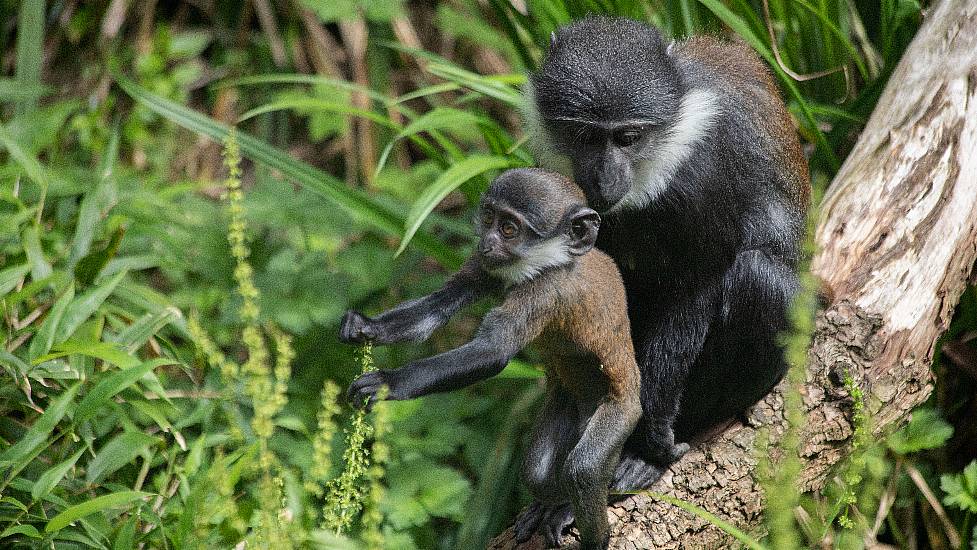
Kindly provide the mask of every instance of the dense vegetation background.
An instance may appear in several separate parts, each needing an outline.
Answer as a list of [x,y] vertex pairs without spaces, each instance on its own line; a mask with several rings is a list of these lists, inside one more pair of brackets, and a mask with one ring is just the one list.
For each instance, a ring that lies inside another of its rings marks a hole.
[[[519,86],[538,63],[554,27],[589,13],[615,13],[651,21],[675,38],[702,32],[737,35],[756,49],[776,73],[805,144],[817,188],[827,187],[924,15],[915,0],[692,0],[639,2],[624,0],[251,0],[56,2],[6,0],[0,6],[0,147],[0,412],[0,547],[156,548],[262,546],[476,548],[502,529],[526,501],[516,475],[522,441],[539,403],[540,387],[531,351],[495,379],[463,391],[378,408],[380,419],[338,408],[336,394],[368,361],[336,341],[337,321],[347,307],[373,312],[436,288],[473,243],[468,220],[477,195],[500,169],[533,163],[519,132]],[[938,391],[907,427],[881,443],[864,438],[831,487],[804,500],[789,522],[796,544],[859,547],[882,542],[906,548],[977,548],[977,398],[977,292],[967,290],[934,366]],[[475,308],[423,345],[374,349],[373,363],[390,367],[466,340],[484,309]],[[221,152],[231,126],[238,129],[227,148],[228,170]]]

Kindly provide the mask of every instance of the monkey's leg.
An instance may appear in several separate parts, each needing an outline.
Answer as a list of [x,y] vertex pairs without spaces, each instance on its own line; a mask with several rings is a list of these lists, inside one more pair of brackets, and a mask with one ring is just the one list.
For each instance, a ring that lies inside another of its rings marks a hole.
[[609,484],[619,460],[621,449],[635,427],[641,415],[641,408],[637,399],[619,401],[608,399],[599,405],[589,421],[581,439],[567,457],[564,474],[580,533],[582,550],[599,550],[607,547],[609,540],[609,528],[606,511]]
[[766,395],[786,373],[786,365],[778,337],[789,328],[787,310],[798,289],[797,278],[790,267],[760,251],[754,250],[740,253],[731,269],[725,274],[723,285],[729,289],[721,309],[725,314],[710,326],[710,333],[701,357],[690,373],[686,394],[697,398],[684,401],[675,427],[679,433],[692,435],[700,433],[722,422],[738,416]]
[[[642,373],[641,384],[641,403],[644,414],[631,441],[633,446],[647,462],[664,467],[679,459],[689,448],[687,443],[676,443],[674,427],[690,369],[702,351],[711,320],[716,316],[718,288],[708,288],[677,302],[660,316],[659,321],[648,327],[644,327],[643,336],[636,344],[636,353]],[[689,394],[692,400],[699,398],[694,394]]]
[[542,527],[543,534],[551,546],[558,545],[562,530],[572,522],[573,518],[568,499],[560,478],[563,465],[568,455],[580,438],[579,427],[580,422],[578,408],[575,402],[568,398],[568,392],[560,388],[554,381],[550,380],[546,398],[535,427],[523,464],[523,479],[535,500],[517,519],[515,525],[516,540],[521,543],[526,541]]
[[481,272],[473,260],[469,260],[462,267],[457,274],[447,281],[442,288],[425,297],[405,302],[373,318],[367,317],[355,311],[347,311],[341,323],[339,339],[344,342],[362,343],[368,341],[378,344],[386,344],[404,341],[419,342],[428,338],[434,330],[442,326],[461,308],[475,301],[492,291],[494,283]]

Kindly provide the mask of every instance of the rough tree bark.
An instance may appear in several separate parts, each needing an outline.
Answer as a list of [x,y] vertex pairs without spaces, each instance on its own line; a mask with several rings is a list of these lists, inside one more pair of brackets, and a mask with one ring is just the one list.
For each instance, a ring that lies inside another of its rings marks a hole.
[[[936,339],[944,331],[977,260],[977,5],[971,0],[944,0],[933,7],[889,82],[857,144],[842,167],[824,199],[815,236],[819,249],[811,269],[830,287],[832,304],[817,317],[817,330],[809,355],[808,380],[802,392],[809,428],[802,434],[803,490],[822,488],[832,468],[850,448],[852,402],[841,382],[843,372],[852,375],[864,391],[876,435],[890,430],[931,393],[931,365]],[[750,410],[748,425],[736,425],[696,447],[666,473],[653,489],[694,503],[748,531],[757,531],[762,523],[763,495],[754,475],[756,463],[754,445],[759,427],[770,426],[775,438],[784,425],[779,390]],[[644,496],[634,496],[608,508],[612,523],[612,548],[721,548],[731,542],[719,529],[677,508]],[[490,549],[514,549],[511,528],[492,541]],[[534,537],[523,549],[542,548],[541,537]]]

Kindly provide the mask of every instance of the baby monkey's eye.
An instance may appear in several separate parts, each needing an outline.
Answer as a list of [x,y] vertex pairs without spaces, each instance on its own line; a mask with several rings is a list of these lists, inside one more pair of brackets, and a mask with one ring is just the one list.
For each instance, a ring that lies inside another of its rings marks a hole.
[[617,146],[629,146],[638,142],[641,138],[642,134],[640,130],[636,128],[624,128],[613,131],[612,139]]
[[491,225],[493,221],[494,217],[493,213],[489,210],[483,210],[480,215],[480,220],[483,225],[487,227]]
[[518,228],[517,224],[510,220],[503,223],[500,228],[500,231],[503,237],[510,239],[514,237],[518,234]]

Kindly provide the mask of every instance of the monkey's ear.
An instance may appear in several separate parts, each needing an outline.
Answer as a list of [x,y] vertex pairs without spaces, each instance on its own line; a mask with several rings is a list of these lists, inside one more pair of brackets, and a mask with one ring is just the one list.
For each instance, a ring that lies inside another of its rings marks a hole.
[[577,256],[585,254],[592,249],[596,241],[597,236],[600,223],[600,217],[597,212],[589,208],[584,207],[574,213],[571,219],[569,234],[570,239],[568,249],[571,254]]

